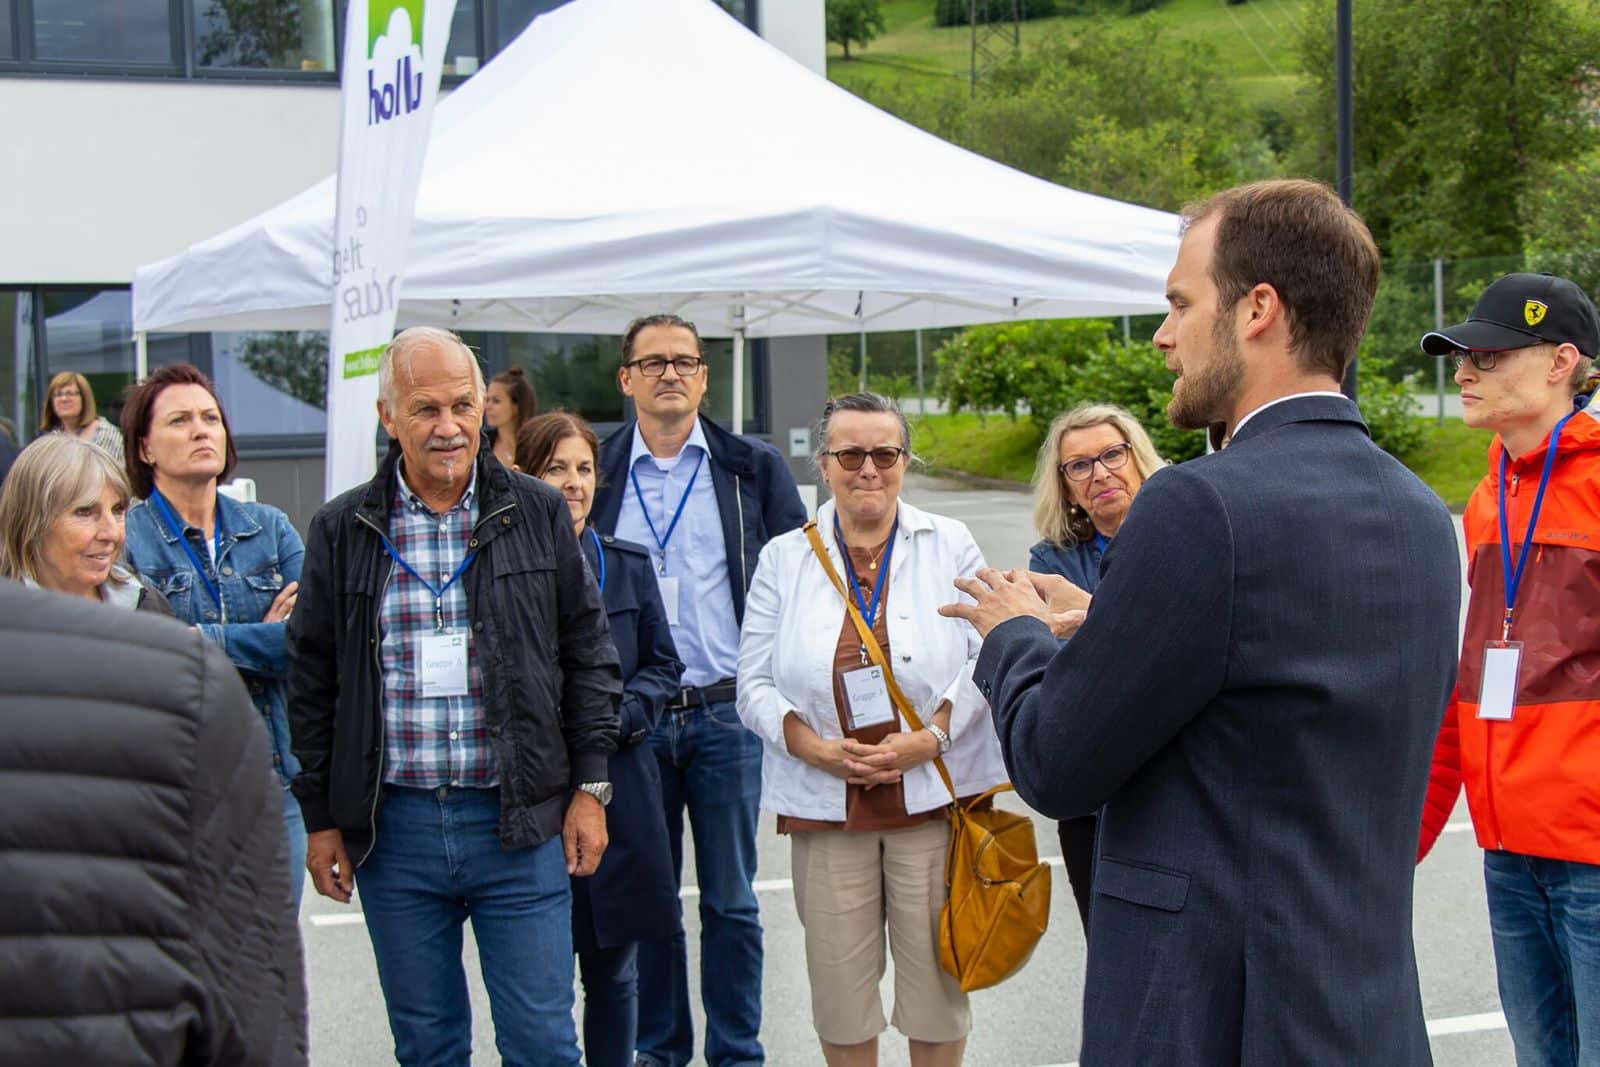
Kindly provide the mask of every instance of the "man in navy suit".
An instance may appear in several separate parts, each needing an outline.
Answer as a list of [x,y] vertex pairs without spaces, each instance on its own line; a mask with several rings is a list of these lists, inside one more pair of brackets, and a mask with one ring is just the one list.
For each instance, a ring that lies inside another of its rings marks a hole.
[[1366,226],[1323,185],[1279,180],[1229,190],[1185,212],[1185,233],[1167,287],[1170,312],[1154,339],[1178,377],[1167,413],[1179,428],[1217,428],[1232,441],[1225,450],[1157,473],[1143,488],[1102,565],[1102,579],[1078,634],[1061,646],[1042,621],[1051,587],[1014,572],[958,582],[979,601],[942,610],[970,619],[987,638],[974,677],[988,696],[1014,783],[1025,801],[1053,818],[1102,811],[1090,930],[1081,1061],[1087,1066],[1430,1064],[1412,940],[1412,867],[1431,750],[1454,679],[1460,568],[1450,514],[1417,478],[1372,443],[1356,406],[1336,391],[1363,334],[1379,275],[1379,255]]

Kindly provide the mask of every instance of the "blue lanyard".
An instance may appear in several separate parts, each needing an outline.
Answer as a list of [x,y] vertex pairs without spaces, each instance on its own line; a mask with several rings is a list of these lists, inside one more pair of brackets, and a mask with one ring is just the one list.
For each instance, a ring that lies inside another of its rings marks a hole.
[[455,571],[443,585],[436,588],[410,565],[397,551],[387,537],[383,537],[382,541],[386,550],[395,562],[433,594],[435,601],[435,613],[436,631],[445,632],[442,604],[443,596],[468,568],[475,559],[477,550],[469,552]]
[[879,608],[889,569],[889,563],[898,527],[897,515],[882,558],[879,562],[880,572],[874,588],[870,609],[862,596],[859,583],[848,548],[845,544],[836,513],[834,523],[836,537],[849,579],[849,588],[868,628],[873,628]]
[[1578,412],[1574,411],[1561,419],[1553,429],[1530,516],[1528,528],[1522,544],[1516,566],[1512,569],[1506,502],[1506,477],[1508,458],[1503,446],[1499,467],[1498,501],[1501,550],[1505,576],[1505,609],[1502,640],[1509,640],[1515,603],[1533,540],[1543,500],[1552,472],[1561,433],[1565,424]]
[[1100,555],[1104,556],[1108,548],[1108,540],[1101,534],[1097,531],[1095,534],[1095,540]]
[[588,532],[595,546],[596,552],[599,590],[603,593],[605,588],[606,580],[606,567],[601,539],[592,527],[588,527]]
[[[213,581],[185,534],[183,526],[179,522],[158,490],[154,490],[148,499],[160,515],[167,526],[175,535],[189,558],[201,582],[220,609],[223,605],[219,586]],[[214,525],[213,548],[220,557],[220,507],[214,511]]]
[[669,524],[665,536],[659,534],[649,512],[637,478],[636,468],[630,470],[630,476],[640,508],[646,523],[661,552],[659,571],[664,576],[666,572],[666,550],[686,507],[705,457],[704,449],[700,451],[694,470]]

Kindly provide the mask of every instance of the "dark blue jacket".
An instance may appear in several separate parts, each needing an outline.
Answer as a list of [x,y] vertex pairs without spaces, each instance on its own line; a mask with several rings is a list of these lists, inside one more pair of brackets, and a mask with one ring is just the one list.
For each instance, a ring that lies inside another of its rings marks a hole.
[[995,628],[983,646],[974,678],[990,700],[1008,766],[1021,799],[1051,817],[1102,811],[1085,991],[1082,1062],[1100,1067],[1352,1065],[1416,1066],[1431,1063],[1412,941],[1413,872],[1418,825],[1432,749],[1455,676],[1460,575],[1453,521],[1436,495],[1370,440],[1354,405],[1341,397],[1287,400],[1255,414],[1224,451],[1159,471],[1143,486],[1105,559],[1100,585],[1081,630],[1062,646],[1037,619],[1015,619]]
[[[804,524],[808,516],[786,462],[774,447],[756,439],[730,433],[702,414],[700,420],[708,444],[718,508],[721,515],[735,618],[742,624],[746,595],[761,550],[770,539]],[[590,521],[601,533],[615,533],[623,496],[630,486],[628,464],[636,422],[629,421],[603,443],[600,460],[603,487],[597,490]]]
[[597,558],[594,540],[587,532],[579,540],[592,571],[598,576],[604,564],[603,598],[624,681],[618,748],[608,761],[614,796],[605,813],[610,841],[597,872],[589,878],[573,878],[573,937],[576,951],[613,948],[633,941],[663,938],[678,930],[680,914],[657,760],[646,741],[667,703],[679,690],[683,664],[679,661],[647,551],[642,546],[603,535],[604,558]]
[[1069,546],[1060,546],[1041,539],[1030,549],[1029,570],[1036,572],[1060,575],[1087,592],[1094,593],[1099,583],[1100,575],[1101,553],[1096,541],[1078,542]]
[[286,584],[300,581],[305,546],[284,512],[267,504],[240,502],[218,493],[216,509],[220,537],[214,569],[201,532],[189,526],[185,533],[195,557],[207,568],[207,577],[218,586],[227,611],[225,623],[177,533],[162,520],[151,503],[143,500],[129,510],[126,521],[126,554],[129,562],[148,583],[164,595],[179,620],[195,626],[225,653],[237,668],[268,731],[274,768],[286,789],[301,768],[291,750],[287,711],[287,675],[286,622],[265,623],[261,619]]

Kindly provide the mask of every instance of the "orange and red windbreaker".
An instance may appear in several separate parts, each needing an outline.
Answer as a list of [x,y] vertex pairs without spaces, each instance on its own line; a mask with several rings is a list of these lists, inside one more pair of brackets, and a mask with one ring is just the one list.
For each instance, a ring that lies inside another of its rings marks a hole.
[[[1600,421],[1581,411],[1565,424],[1517,600],[1510,640],[1523,642],[1514,715],[1510,722],[1477,717],[1485,644],[1502,636],[1505,572],[1500,544],[1498,489],[1502,443],[1497,436],[1488,451],[1489,473],[1470,498],[1464,517],[1470,596],[1457,684],[1436,745],[1419,844],[1419,860],[1430,849],[1447,820],[1463,779],[1479,846],[1530,855],[1600,865]],[[1507,465],[1506,507],[1513,566],[1526,533],[1549,442]]]

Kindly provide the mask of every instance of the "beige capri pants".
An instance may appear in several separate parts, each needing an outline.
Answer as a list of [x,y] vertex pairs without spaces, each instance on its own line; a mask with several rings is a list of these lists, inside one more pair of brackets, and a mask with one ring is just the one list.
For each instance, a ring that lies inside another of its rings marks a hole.
[[970,1032],[971,1021],[968,997],[939,964],[938,921],[945,898],[944,868],[951,830],[947,820],[935,820],[912,828],[889,831],[813,831],[792,833],[792,869],[796,906],[805,931],[806,959],[815,1027],[820,1038],[830,1044],[853,1045],[873,1039],[886,1028],[879,987],[886,968],[885,933],[895,963],[893,1025],[910,1039],[937,1044],[961,1039]]

